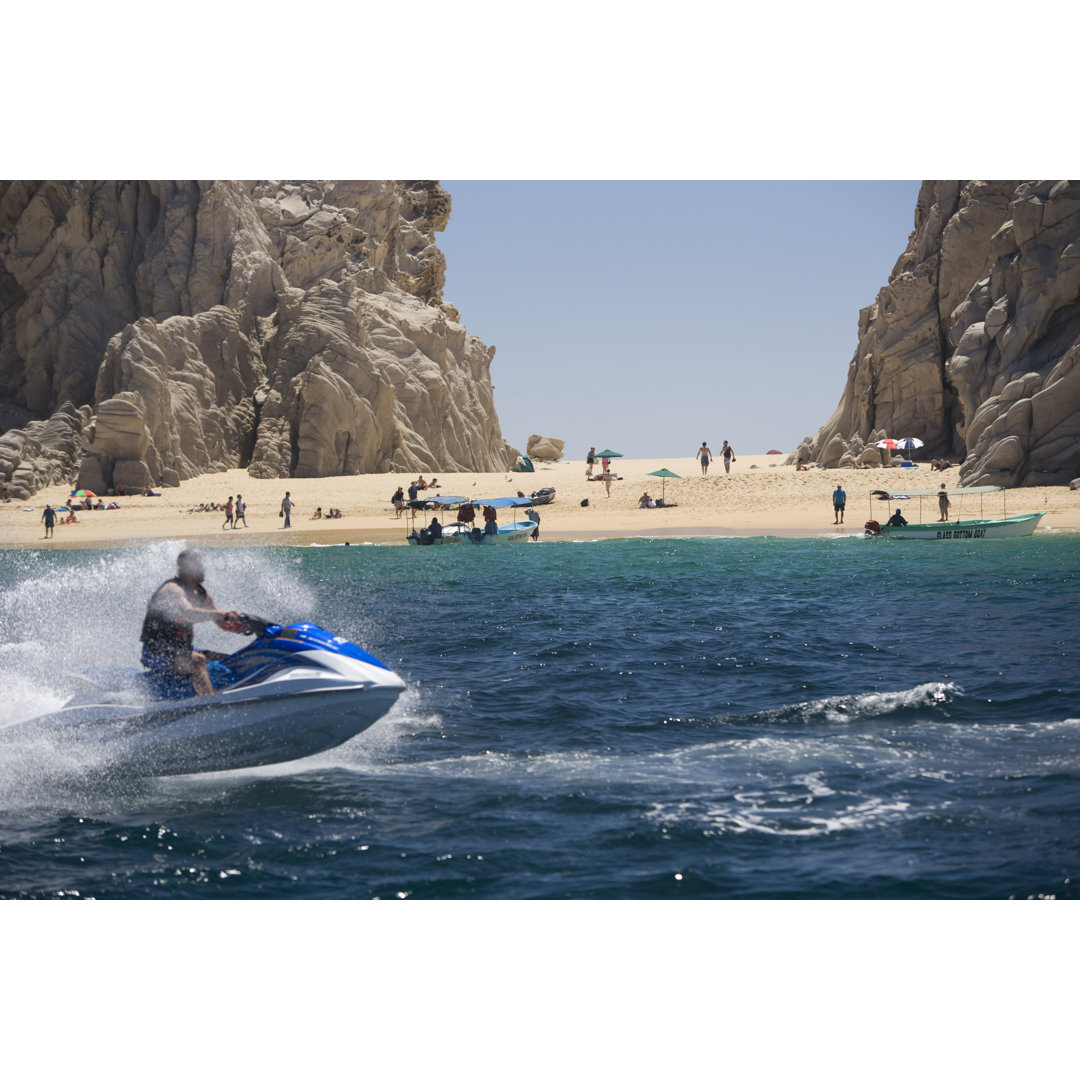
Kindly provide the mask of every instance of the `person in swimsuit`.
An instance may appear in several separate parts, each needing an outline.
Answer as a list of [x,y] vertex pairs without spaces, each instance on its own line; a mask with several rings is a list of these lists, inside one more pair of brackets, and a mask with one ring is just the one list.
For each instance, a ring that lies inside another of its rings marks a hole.
[[[208,654],[193,650],[193,623],[203,621],[212,621],[228,631],[249,634],[255,632],[237,612],[218,610],[202,583],[205,573],[201,553],[194,549],[184,549],[177,558],[178,575],[159,586],[149,601],[141,632],[142,664],[150,671],[161,674],[189,676],[197,695],[204,696],[214,693],[207,667]],[[218,659],[220,654],[209,654],[209,659]]]
[[712,458],[711,450],[707,445],[704,440],[696,455],[700,462],[703,476],[707,475],[707,470]]
[[736,460],[734,453],[727,440],[724,439],[721,454],[723,460],[725,469],[725,473],[729,473],[731,464]]

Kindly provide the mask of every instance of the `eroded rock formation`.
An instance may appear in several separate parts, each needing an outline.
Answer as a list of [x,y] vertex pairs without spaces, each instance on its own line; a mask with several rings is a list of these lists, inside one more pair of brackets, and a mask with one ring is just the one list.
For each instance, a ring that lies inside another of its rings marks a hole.
[[[435,181],[65,182],[0,181],[0,431],[0,479],[24,496],[57,471],[94,490],[124,484],[171,484],[208,472],[243,466],[257,477],[320,476],[379,471],[500,470],[519,454],[502,439],[488,372],[495,351],[467,332],[456,309],[442,299],[445,262],[433,239],[449,220],[450,198]],[[48,433],[32,426],[52,416]]]
[[533,459],[541,461],[555,462],[562,459],[565,446],[565,441],[554,437],[532,434],[528,437],[526,455]]
[[1004,486],[1066,484],[1080,474],[1080,181],[926,181],[921,188],[909,244],[874,303],[860,312],[858,345],[838,409],[816,436],[805,441],[794,456],[829,466],[878,463],[877,439],[912,436],[924,440],[923,456],[962,459],[961,478],[965,483],[996,483]]

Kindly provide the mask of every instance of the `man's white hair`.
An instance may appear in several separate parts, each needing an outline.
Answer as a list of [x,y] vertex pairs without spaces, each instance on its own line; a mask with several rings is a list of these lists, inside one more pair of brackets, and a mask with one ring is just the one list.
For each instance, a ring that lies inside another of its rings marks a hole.
[[186,548],[180,552],[177,558],[178,567],[187,566],[202,569],[204,568],[203,557],[200,549],[190,548]]

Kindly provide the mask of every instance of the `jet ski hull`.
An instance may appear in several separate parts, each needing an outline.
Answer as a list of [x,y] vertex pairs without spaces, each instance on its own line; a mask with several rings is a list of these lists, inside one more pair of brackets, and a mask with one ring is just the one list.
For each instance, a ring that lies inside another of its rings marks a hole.
[[300,759],[332,749],[366,730],[392,708],[406,685],[396,674],[346,641],[305,625],[313,640],[336,643],[340,652],[297,646],[284,630],[281,644],[290,650],[283,656],[272,640],[256,643],[225,661],[246,674],[242,680],[211,695],[152,699],[146,695],[147,675],[135,672],[111,672],[111,689],[81,694],[57,712],[4,729],[1,737],[50,743],[66,760],[93,762],[94,767],[113,775],[161,776],[249,768]]

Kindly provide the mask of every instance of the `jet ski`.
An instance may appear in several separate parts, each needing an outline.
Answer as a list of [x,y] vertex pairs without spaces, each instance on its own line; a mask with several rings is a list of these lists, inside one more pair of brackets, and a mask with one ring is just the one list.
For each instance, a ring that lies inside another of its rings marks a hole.
[[159,776],[238,769],[295,760],[336,747],[371,726],[392,708],[406,684],[386,665],[351,642],[308,622],[282,626],[245,614],[247,629],[258,634],[255,641],[229,656],[207,663],[215,693],[197,697],[189,678],[132,669],[88,672],[83,679],[87,687],[57,712],[12,725],[0,731],[2,740],[25,739],[55,743],[67,755],[96,754],[107,771],[126,775]]

